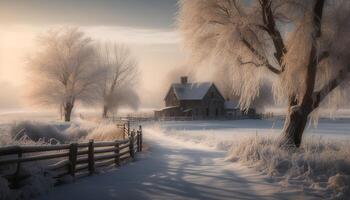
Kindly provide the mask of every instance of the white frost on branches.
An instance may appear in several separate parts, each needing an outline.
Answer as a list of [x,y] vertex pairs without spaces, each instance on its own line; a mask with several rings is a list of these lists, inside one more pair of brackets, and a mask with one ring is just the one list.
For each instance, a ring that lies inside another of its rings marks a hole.
[[138,64],[136,60],[131,53],[130,49],[126,46],[121,44],[107,42],[99,45],[99,57],[98,61],[99,65],[104,72],[103,81],[101,84],[99,89],[103,107],[103,117],[107,117],[108,113],[115,111],[122,106],[128,106],[134,109],[137,109],[139,104],[139,98],[135,90],[135,85],[138,79]]
[[84,103],[93,103],[96,99],[95,92],[100,81],[102,80],[103,70],[97,67],[96,60],[96,54],[92,39],[87,36],[77,28],[62,28],[49,31],[38,38],[38,42],[41,48],[29,61],[29,68],[32,81],[30,95],[35,102],[47,105],[58,105],[70,114],[76,101]]
[[[271,1],[257,0],[248,1],[232,0],[179,0],[180,10],[178,18],[178,26],[183,36],[185,46],[191,51],[193,60],[200,62],[208,62],[213,66],[223,67],[229,65],[234,68],[233,78],[237,83],[233,89],[240,97],[240,104],[242,108],[247,108],[259,94],[259,88],[264,78],[274,73],[275,84],[272,85],[275,98],[279,103],[284,102],[292,95],[299,96],[306,92],[305,84],[306,72],[309,60],[311,48],[316,38],[317,56],[318,61],[315,85],[315,92],[320,91],[335,79],[344,82],[344,77],[340,77],[340,73],[346,77],[350,63],[349,56],[350,36],[350,2],[345,0],[325,0],[321,25],[321,34],[319,38],[314,35],[314,10],[315,0],[275,0]],[[262,4],[269,3],[270,10],[263,10]],[[325,89],[323,95],[328,96],[329,91]]]

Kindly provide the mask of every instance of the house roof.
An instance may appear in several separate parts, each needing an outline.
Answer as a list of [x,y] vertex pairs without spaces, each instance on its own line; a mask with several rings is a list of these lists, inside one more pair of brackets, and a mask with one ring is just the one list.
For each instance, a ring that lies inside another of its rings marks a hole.
[[187,84],[176,83],[171,85],[171,88],[174,92],[176,96],[179,100],[201,100],[204,98],[208,91],[213,85],[213,83],[211,82],[202,82],[200,83],[185,83]]

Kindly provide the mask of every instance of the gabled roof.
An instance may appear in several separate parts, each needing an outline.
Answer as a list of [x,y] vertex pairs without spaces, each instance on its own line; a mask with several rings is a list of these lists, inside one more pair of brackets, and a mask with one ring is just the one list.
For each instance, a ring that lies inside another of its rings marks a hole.
[[170,91],[173,90],[178,100],[202,100],[205,96],[209,90],[213,85],[216,86],[211,82],[202,82],[200,83],[188,83],[184,84],[178,83],[172,84],[170,89],[168,93],[168,95]]

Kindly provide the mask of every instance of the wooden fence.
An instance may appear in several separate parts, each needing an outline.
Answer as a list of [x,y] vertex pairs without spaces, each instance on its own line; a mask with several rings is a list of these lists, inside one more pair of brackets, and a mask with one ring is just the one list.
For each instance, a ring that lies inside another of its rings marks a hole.
[[100,167],[113,165],[118,166],[127,160],[133,160],[135,157],[135,153],[142,151],[143,142],[142,139],[142,128],[140,125],[138,130],[130,130],[130,126],[126,125],[124,127],[124,135],[128,135],[127,139],[108,142],[94,142],[94,139],[84,143],[76,143],[57,145],[33,146],[10,146],[0,148],[0,170],[3,170],[7,168],[14,169],[11,173],[0,174],[2,176],[8,180],[13,188],[17,187],[20,181],[28,177],[24,175],[20,172],[23,170],[22,165],[25,163],[32,163],[40,161],[40,167],[44,167],[45,170],[53,174],[53,178],[58,179],[64,176],[69,175],[75,177],[77,173],[83,173],[94,174],[95,170]]

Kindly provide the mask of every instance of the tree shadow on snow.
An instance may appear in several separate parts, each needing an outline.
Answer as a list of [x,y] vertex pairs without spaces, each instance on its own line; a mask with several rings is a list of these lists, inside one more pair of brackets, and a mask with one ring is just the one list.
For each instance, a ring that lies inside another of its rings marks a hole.
[[208,151],[200,149],[179,148],[165,147],[161,144],[151,142],[149,151],[144,153],[138,154],[136,161],[128,164],[110,172],[79,180],[72,184],[56,188],[54,193],[47,195],[45,199],[78,199],[84,196],[84,200],[93,199],[101,199],[105,200],[114,199],[140,199],[144,200],[153,199],[199,199],[203,200],[232,199],[252,200],[259,199],[290,199],[288,193],[277,193],[272,196],[260,196],[258,191],[251,187],[252,184],[265,184],[252,182],[241,177],[232,170],[223,170],[222,166],[228,164],[222,161],[217,162],[217,159],[224,159],[224,152],[214,151]]

